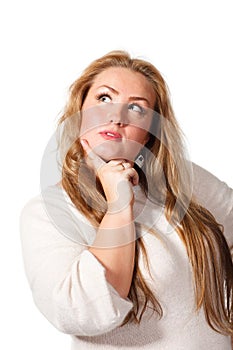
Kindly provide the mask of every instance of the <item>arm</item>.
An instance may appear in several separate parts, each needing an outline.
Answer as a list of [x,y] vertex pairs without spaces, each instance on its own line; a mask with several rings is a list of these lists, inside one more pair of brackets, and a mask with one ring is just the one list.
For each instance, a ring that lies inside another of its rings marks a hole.
[[67,204],[62,193],[61,189],[52,190],[46,199],[46,209],[44,205],[44,199],[40,196],[32,200],[26,205],[21,214],[21,237],[23,257],[27,276],[32,292],[33,298],[38,308],[51,323],[62,332],[77,335],[95,335],[102,334],[120,325],[132,307],[132,303],[128,300],[122,299],[106,278],[106,271],[104,267],[87,248],[88,241],[92,241],[94,229],[79,218],[82,215],[75,211],[75,216],[72,216],[73,206],[71,202]]
[[196,198],[199,203],[210,211],[215,217],[218,223],[222,224],[224,227],[224,234],[233,255],[233,190],[225,183],[221,181],[216,177],[204,169],[197,165],[193,163],[194,187],[194,194]]
[[[224,228],[224,234],[229,246],[233,260],[233,190],[225,183],[221,181],[216,177],[212,174],[201,167],[193,163],[194,187],[194,194],[196,198],[199,203],[210,211],[214,216],[218,223],[222,224]],[[233,348],[233,337],[232,335],[231,340],[232,350]]]
[[[107,163],[103,162],[97,155],[93,153],[87,143],[82,140],[82,144],[88,156],[88,160],[94,168],[100,180],[107,199],[108,210],[101,222],[93,245],[89,250],[103,265],[106,269],[106,277],[109,283],[117,290],[121,297],[126,298],[130,289],[134,266],[135,242],[135,230],[133,214],[133,195],[132,186],[138,184],[138,175],[130,163],[122,160],[114,160]],[[124,167],[120,163],[124,161]]]
[[[129,207],[118,213],[112,214],[108,213],[104,216],[99,229],[93,246],[89,250],[101,263],[106,268],[106,277],[108,281],[118,292],[122,298],[127,298],[131,284],[132,277],[134,266],[135,242],[135,230],[133,220],[132,209]],[[111,247],[103,248],[99,248],[99,246],[106,246],[108,243]],[[124,243],[125,240],[128,243]]]

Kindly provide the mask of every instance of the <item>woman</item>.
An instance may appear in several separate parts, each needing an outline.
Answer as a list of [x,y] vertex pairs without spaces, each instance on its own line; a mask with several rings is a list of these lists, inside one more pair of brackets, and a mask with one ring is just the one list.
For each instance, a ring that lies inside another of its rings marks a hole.
[[233,191],[211,174],[186,159],[179,129],[172,110],[165,82],[156,68],[149,63],[138,59],[131,59],[127,53],[116,50],[93,62],[71,86],[69,99],[60,122],[61,135],[60,146],[62,157],[62,183],[50,187],[26,205],[21,216],[22,245],[26,270],[35,302],[40,310],[53,325],[73,338],[72,349],[190,349],[231,349],[233,313],[232,306],[233,268],[230,250],[233,246]]

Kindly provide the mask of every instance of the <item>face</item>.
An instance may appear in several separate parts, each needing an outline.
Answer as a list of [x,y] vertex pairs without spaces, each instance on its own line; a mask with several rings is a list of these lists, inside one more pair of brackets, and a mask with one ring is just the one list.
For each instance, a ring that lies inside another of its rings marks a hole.
[[147,142],[149,138],[148,132],[152,121],[152,111],[155,104],[155,93],[149,81],[140,73],[134,72],[126,68],[113,67],[115,68],[109,68],[102,72],[97,76],[86,97],[82,109],[82,118],[80,136],[81,139],[86,139],[93,151],[106,161],[113,159],[124,159],[133,161],[141,149]]

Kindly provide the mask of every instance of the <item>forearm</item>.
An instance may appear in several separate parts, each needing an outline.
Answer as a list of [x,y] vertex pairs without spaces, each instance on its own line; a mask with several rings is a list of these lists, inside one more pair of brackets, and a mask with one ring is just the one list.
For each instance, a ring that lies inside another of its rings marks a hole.
[[129,205],[127,208],[119,212],[113,213],[106,213],[100,225],[93,245],[89,249],[92,254],[102,263],[106,270],[106,278],[110,284],[114,287],[121,296],[121,297],[126,298],[129,292],[134,266],[135,244],[135,229],[132,206]]

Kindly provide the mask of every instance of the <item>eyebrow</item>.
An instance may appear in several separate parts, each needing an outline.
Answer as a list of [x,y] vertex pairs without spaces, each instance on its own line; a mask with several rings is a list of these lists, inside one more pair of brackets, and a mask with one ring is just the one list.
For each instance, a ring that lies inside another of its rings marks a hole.
[[[138,100],[136,101],[142,100],[146,102],[147,102],[148,106],[150,105],[149,101],[145,97],[137,96],[130,96],[129,100]],[[119,92],[112,87],[111,87],[107,85],[102,85],[100,86],[96,89],[102,88],[103,88],[103,87],[108,89],[114,93],[114,94],[119,95]]]

